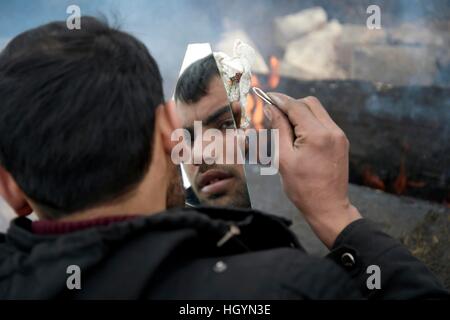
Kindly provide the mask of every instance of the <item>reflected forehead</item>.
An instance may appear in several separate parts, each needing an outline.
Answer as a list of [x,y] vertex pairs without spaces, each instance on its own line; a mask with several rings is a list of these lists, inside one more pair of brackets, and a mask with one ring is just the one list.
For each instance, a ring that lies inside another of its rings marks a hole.
[[209,117],[220,111],[225,107],[228,107],[229,104],[227,95],[223,84],[221,78],[216,76],[212,80],[208,89],[208,94],[201,98],[198,102],[190,104],[185,103],[181,102],[177,102],[177,110],[179,113],[184,127],[192,126],[194,121],[205,121]]

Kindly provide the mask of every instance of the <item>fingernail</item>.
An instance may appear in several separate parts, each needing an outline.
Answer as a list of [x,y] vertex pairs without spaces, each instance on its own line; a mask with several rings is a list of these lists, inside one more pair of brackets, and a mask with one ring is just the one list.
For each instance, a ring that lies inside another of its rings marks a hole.
[[271,93],[268,93],[269,96],[276,105],[280,105],[282,104],[282,100],[277,96]]
[[270,109],[270,105],[266,104],[265,103],[263,110],[265,115],[267,119],[271,121],[272,119],[272,114]]

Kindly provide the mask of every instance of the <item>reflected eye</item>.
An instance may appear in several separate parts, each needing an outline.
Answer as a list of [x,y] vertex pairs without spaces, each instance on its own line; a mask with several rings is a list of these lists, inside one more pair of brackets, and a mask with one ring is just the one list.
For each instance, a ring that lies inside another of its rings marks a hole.
[[230,129],[234,129],[235,127],[235,125],[233,119],[229,119],[225,121],[220,124],[218,128],[220,130]]
[[190,141],[192,145],[193,142],[194,143],[195,138],[194,136],[194,132],[190,132],[189,130],[185,130],[184,133],[184,137],[186,141]]
[[236,127],[239,128],[240,128],[241,124],[241,110],[239,107],[239,111],[233,114],[234,118],[236,122]]

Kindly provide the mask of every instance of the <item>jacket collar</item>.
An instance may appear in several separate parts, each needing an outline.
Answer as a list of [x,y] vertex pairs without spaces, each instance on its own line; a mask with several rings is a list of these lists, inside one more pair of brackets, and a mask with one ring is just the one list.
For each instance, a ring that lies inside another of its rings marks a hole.
[[155,231],[172,231],[184,229],[193,229],[199,234],[215,240],[217,246],[222,246],[232,238],[239,238],[241,243],[249,250],[269,247],[284,246],[300,247],[296,238],[288,228],[290,221],[282,218],[252,210],[223,208],[199,207],[197,208],[178,208],[169,210],[149,216],[139,216],[133,219],[115,222],[101,226],[94,226],[64,234],[37,235],[32,232],[32,222],[28,218],[20,217],[13,220],[5,238],[6,242],[24,250],[29,250],[37,244],[57,240],[67,240],[72,239],[74,243],[100,240],[97,238],[105,238],[119,240],[130,233],[144,230],[148,232]]

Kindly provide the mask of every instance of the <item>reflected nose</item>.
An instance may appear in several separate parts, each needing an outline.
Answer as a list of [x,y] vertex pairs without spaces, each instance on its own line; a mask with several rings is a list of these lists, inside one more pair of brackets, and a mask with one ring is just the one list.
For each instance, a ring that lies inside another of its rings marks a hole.
[[216,139],[204,139],[204,136],[199,136],[195,138],[192,149],[193,157],[193,163],[195,166],[199,166],[205,163],[208,164],[212,164],[217,163],[222,153],[223,143],[221,145],[220,141],[216,141]]

